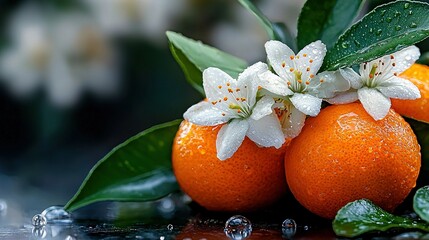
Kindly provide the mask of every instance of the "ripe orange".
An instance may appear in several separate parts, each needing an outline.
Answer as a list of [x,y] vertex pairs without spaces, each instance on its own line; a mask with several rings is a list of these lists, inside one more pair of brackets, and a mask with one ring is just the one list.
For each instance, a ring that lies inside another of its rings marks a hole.
[[322,217],[333,218],[338,210],[347,203],[362,198],[368,198],[386,210],[391,211],[397,207],[415,186],[421,163],[420,147],[414,134],[407,122],[392,109],[383,120],[376,121],[366,112],[360,103],[352,103],[343,105],[332,105],[322,110],[318,116],[307,120],[299,136],[293,139],[286,151],[285,160],[285,166],[287,182],[291,191],[297,200],[310,211]]
[[216,138],[221,126],[209,127],[196,125],[183,120],[173,144],[172,161],[174,173],[181,188],[187,194],[197,203],[209,210],[220,211],[251,211],[268,205],[276,201],[285,193],[287,188],[284,170],[284,156],[286,144],[280,149],[259,147],[246,137],[242,144],[232,157],[224,161],[219,160],[216,156]]
[[395,111],[404,116],[408,117],[428,123],[429,123],[429,66],[418,64],[413,64],[410,68],[401,74],[400,77],[410,80],[413,83],[419,88],[421,94],[421,98],[414,100],[408,100],[392,99],[392,107]]

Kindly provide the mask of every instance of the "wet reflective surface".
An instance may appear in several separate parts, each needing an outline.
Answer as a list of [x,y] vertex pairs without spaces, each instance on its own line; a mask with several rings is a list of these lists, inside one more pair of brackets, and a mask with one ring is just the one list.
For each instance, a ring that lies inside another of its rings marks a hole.
[[[317,239],[346,239],[336,237],[331,228],[331,221],[319,218],[303,208],[289,195],[278,203],[260,212],[246,213],[217,213],[207,211],[191,201],[188,196],[178,193],[156,201],[145,203],[121,203],[105,202],[93,204],[68,214],[58,203],[65,203],[67,198],[53,195],[50,190],[33,189],[26,187],[27,191],[21,191],[17,184],[0,177],[2,183],[0,195],[0,239],[55,239],[68,240],[91,239],[185,239]],[[386,233],[376,233],[364,236],[365,239],[416,239],[425,235],[417,232],[403,233],[394,231]],[[398,212],[413,214],[407,209],[400,208]],[[409,200],[402,206],[412,206]],[[3,185],[6,181],[9,185]]]

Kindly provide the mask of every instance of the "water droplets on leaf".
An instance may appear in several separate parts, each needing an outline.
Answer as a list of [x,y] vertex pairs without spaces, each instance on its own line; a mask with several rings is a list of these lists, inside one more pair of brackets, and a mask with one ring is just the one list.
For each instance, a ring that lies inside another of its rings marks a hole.
[[392,18],[391,17],[387,17],[386,20],[386,22],[390,23],[392,20]]
[[244,239],[250,236],[252,231],[252,226],[250,220],[249,221],[246,217],[239,215],[235,215],[228,219],[225,224],[224,232],[228,238],[236,240]]
[[410,24],[410,28],[416,28],[417,26],[418,25],[414,22],[413,22]]
[[297,226],[297,225],[294,219],[285,219],[282,224],[282,233],[286,238],[290,239],[296,234]]
[[381,16],[384,16],[386,12],[386,10],[382,10],[381,12]]
[[378,29],[376,32],[376,35],[381,35],[382,31],[382,29]]
[[408,9],[410,4],[409,3],[405,3],[404,5],[404,9]]
[[398,24],[395,28],[396,31],[398,31],[402,29],[403,28],[399,25]]

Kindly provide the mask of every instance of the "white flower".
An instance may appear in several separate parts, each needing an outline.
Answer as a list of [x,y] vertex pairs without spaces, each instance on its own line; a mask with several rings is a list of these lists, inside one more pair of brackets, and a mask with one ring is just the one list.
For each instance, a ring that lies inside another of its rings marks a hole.
[[347,90],[350,88],[348,81],[338,76],[332,72],[317,73],[323,63],[323,59],[326,53],[326,47],[321,41],[317,41],[310,44],[305,47],[296,55],[288,46],[278,41],[268,41],[265,45],[268,59],[277,75],[268,70],[260,75],[261,81],[261,87],[276,95],[278,103],[283,103],[283,106],[277,105],[281,119],[283,130],[287,137],[293,137],[297,136],[303,127],[306,115],[315,116],[320,112],[322,99],[334,97],[335,93]]
[[267,65],[259,62],[249,67],[240,74],[237,80],[231,78],[228,74],[217,68],[208,68],[203,73],[203,84],[206,95],[208,101],[204,101],[190,107],[184,114],[185,119],[197,125],[209,126],[213,126],[226,123],[219,131],[216,144],[217,152],[217,156],[221,161],[231,157],[239,147],[246,136],[251,140],[257,144],[264,147],[273,147],[280,148],[285,141],[278,118],[272,109],[274,102],[273,98],[269,97],[262,97],[258,102],[256,99],[258,88],[258,74],[268,70]]
[[387,114],[390,108],[391,104],[390,98],[405,99],[415,99],[420,97],[420,93],[417,87],[408,80],[398,77],[398,75],[407,69],[419,58],[420,54],[419,49],[413,45],[393,54],[382,57],[369,62],[362,63],[358,74],[350,68],[340,69],[341,75],[350,82],[353,91],[349,91],[339,95],[329,100],[330,103],[339,104],[353,102],[359,99],[366,111],[376,120],[383,119]]
[[118,86],[118,73],[113,50],[104,36],[87,16],[74,12],[59,15],[32,5],[28,5],[19,10],[12,18],[10,30],[12,45],[0,54],[0,74],[4,82],[14,95],[21,97],[28,97],[41,87],[45,90],[52,103],[61,107],[69,107],[76,103],[84,90],[88,90],[100,96],[108,96],[116,93]]
[[178,18],[187,10],[188,1],[182,0],[102,0],[81,0],[87,4],[100,25],[103,31],[109,34],[116,35],[142,35],[157,44],[164,44],[164,42],[160,40],[165,38],[165,31],[174,27],[177,23]]

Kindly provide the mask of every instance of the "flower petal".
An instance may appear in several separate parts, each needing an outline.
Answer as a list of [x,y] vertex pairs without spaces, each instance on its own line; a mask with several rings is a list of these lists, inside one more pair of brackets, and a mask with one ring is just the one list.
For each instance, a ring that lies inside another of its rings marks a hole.
[[[393,67],[393,71],[399,74],[411,67],[411,66],[415,61],[419,59],[420,55],[420,53],[419,49],[415,46],[410,46],[408,47],[403,49],[397,52],[392,54],[395,58],[391,60],[391,63],[395,63],[395,66]],[[390,58],[390,54],[388,57]]]
[[387,114],[390,108],[391,104],[390,99],[386,97],[376,89],[364,87],[365,88],[362,88],[357,91],[359,99],[365,109],[368,113],[370,115],[376,120],[380,120],[384,118]]
[[317,116],[320,111],[321,107],[322,99],[313,96],[309,94],[307,94],[295,93],[291,98],[290,96],[290,100],[295,107],[296,108],[303,113],[307,115],[313,116]]
[[272,107],[275,102],[273,98],[272,97],[264,96],[258,101],[253,109],[252,114],[250,117],[254,120],[258,120],[272,113]]
[[310,94],[319,98],[330,98],[334,97],[337,92],[343,92],[349,90],[350,86],[349,81],[344,78],[337,70],[336,72],[330,71],[326,71],[318,74],[315,78],[311,80],[308,86],[308,91]]
[[288,46],[283,43],[279,41],[272,40],[265,43],[265,47],[267,55],[269,62],[277,74],[281,77],[285,79],[289,79],[290,77],[294,77],[293,74],[288,70],[291,68],[295,68],[295,64],[293,60],[291,60],[295,58],[295,54]]
[[231,119],[231,116],[227,116],[228,111],[224,117],[222,114],[223,112],[210,103],[203,101],[192,106],[184,113],[183,117],[190,122],[198,125],[207,126],[213,126],[225,123]]
[[322,65],[327,50],[325,45],[319,40],[314,42],[313,42],[306,46],[297,54],[296,65],[297,69],[302,72],[302,79],[305,81],[309,79],[311,75],[316,75]]
[[331,104],[345,104],[354,102],[358,100],[358,96],[356,91],[349,91],[347,92],[341,93],[332,98],[324,99],[327,102]]
[[306,117],[306,115],[297,109],[291,104],[289,103],[285,103],[285,106],[287,110],[287,112],[282,116],[280,118],[282,129],[283,132],[286,138],[293,138],[299,135],[304,125]]
[[249,100],[249,106],[253,107],[256,101],[256,96],[258,89],[260,80],[259,79],[259,74],[269,71],[268,68],[267,64],[260,62],[259,62],[250,66],[243,71],[239,76],[237,82],[238,87],[244,91],[245,88],[246,90],[246,96],[242,96]]
[[236,80],[229,76],[228,74],[221,70],[217,68],[210,67],[210,68],[205,69],[203,72],[203,85],[206,96],[209,101],[216,101],[223,98],[228,95],[228,91],[225,85],[227,83],[233,84],[235,85],[236,84]]
[[249,124],[249,129],[246,135],[255,143],[264,147],[270,147],[275,146],[273,147],[279,148],[284,144],[285,138],[281,128],[280,123],[278,119],[276,114],[272,113],[272,114],[265,116],[259,120],[255,120],[251,118],[248,120]]
[[[361,76],[355,72],[352,68],[346,68],[342,69],[339,69],[340,74],[347,80],[350,82],[350,86],[355,89],[360,89],[363,85],[363,83],[361,79]],[[363,68],[362,65],[361,63],[361,68]]]
[[284,96],[291,95],[294,93],[288,88],[287,81],[283,79],[269,71],[267,71],[259,75],[260,81],[259,83],[261,87],[271,92],[280,96]]
[[387,97],[391,98],[404,99],[416,99],[421,97],[419,89],[411,82],[405,79],[397,77],[391,77],[388,81],[384,81],[378,86],[376,88]]
[[242,120],[236,119],[229,122],[231,123],[223,125],[218,133],[216,142],[217,156],[220,160],[225,160],[231,157],[237,150],[241,145],[246,135],[247,131],[249,127],[249,124],[247,120]]

